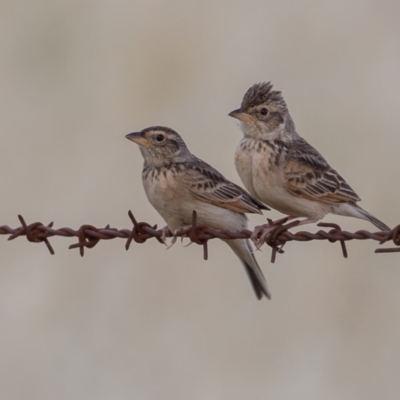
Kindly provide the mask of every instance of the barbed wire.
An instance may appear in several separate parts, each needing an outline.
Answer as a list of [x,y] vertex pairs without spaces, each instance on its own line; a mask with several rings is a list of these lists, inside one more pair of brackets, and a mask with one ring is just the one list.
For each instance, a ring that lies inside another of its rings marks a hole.
[[174,235],[166,229],[157,229],[157,225],[151,225],[145,222],[138,222],[130,210],[128,215],[133,225],[132,229],[122,229],[112,228],[108,225],[103,228],[99,228],[86,224],[81,226],[76,230],[66,227],[57,229],[53,228],[53,222],[45,225],[40,222],[27,224],[22,216],[18,215],[21,226],[16,228],[11,228],[6,225],[0,226],[0,235],[10,235],[8,241],[25,236],[28,241],[34,243],[44,243],[51,254],[56,254],[48,239],[55,236],[68,237],[78,237],[78,242],[70,245],[69,249],[79,248],[80,255],[84,256],[84,249],[90,249],[97,245],[100,240],[108,240],[118,238],[126,240],[125,247],[128,251],[132,242],[143,243],[150,239],[154,238],[160,243],[165,244],[165,237],[181,238],[188,237],[191,242],[203,246],[204,259],[208,260],[208,249],[207,244],[210,239],[239,239],[250,238],[258,240],[258,248],[265,243],[272,248],[271,263],[275,262],[277,253],[283,254],[283,245],[292,241],[306,242],[314,240],[326,240],[332,243],[340,242],[343,257],[348,258],[346,242],[353,240],[376,240],[381,245],[388,242],[393,242],[396,247],[392,248],[377,248],[374,253],[400,252],[400,225],[387,232],[371,232],[360,230],[353,233],[342,230],[339,225],[331,223],[319,223],[318,227],[331,228],[330,230],[320,230],[314,233],[302,231],[293,233],[288,230],[298,225],[298,221],[287,223],[287,218],[276,221],[267,218],[268,224],[256,228],[254,232],[246,229],[241,231],[234,232],[226,230],[217,230],[207,226],[197,224],[197,215],[194,210],[191,225],[182,229]]

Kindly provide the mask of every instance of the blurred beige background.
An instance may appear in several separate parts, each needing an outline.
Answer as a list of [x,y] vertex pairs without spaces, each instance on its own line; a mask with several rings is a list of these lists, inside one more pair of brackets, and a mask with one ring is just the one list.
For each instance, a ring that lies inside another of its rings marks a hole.
[[[155,1],[4,1],[0,1],[0,101],[2,202],[0,224],[18,226],[17,213],[22,213],[29,222],[55,220],[55,225],[77,227],[84,223],[100,226],[131,227],[126,212],[131,209],[139,220],[164,224],[148,203],[141,186],[142,159],[136,146],[124,138],[124,134],[155,124],[167,125],[181,132],[191,150],[238,183],[232,157],[242,134],[227,113],[238,106],[246,89],[257,81],[271,80],[284,94],[299,132],[323,153],[363,198],[362,206],[390,225],[400,224],[399,154],[400,150],[400,46],[399,3],[395,1]],[[202,249],[195,245],[184,249],[179,243],[167,251],[154,240],[125,251],[123,240],[103,242],[80,258],[78,251],[66,249],[75,240],[58,238],[52,240],[57,255],[50,256],[44,245],[33,245],[21,239],[10,242],[0,239],[0,399],[191,399],[198,400],[231,399],[398,399],[400,395],[400,254],[374,255],[375,243],[369,241],[349,243],[350,259],[342,259],[339,246],[323,242],[289,244],[273,266],[268,248],[256,255],[270,283],[274,300],[257,302],[238,260],[222,242],[211,241],[209,262],[202,261]],[[329,216],[348,230],[375,229],[368,222]],[[251,218],[251,227],[264,221],[260,216]]]

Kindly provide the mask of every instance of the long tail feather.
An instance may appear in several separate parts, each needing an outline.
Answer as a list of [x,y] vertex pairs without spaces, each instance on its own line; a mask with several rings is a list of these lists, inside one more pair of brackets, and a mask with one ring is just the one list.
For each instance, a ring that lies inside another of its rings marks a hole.
[[239,258],[244,266],[251,283],[254,291],[256,295],[259,300],[264,296],[271,300],[271,295],[268,286],[268,284],[256,260],[251,248],[249,241],[244,239],[239,240],[227,240],[225,241],[232,249]]
[[388,226],[378,219],[371,214],[360,207],[358,207],[358,208],[360,212],[365,218],[365,219],[369,221],[379,229],[382,231],[389,231],[391,230]]
[[370,222],[382,231],[389,231],[391,230],[388,226],[368,212],[356,204],[354,203],[339,203],[334,208],[332,213],[345,216],[350,216],[366,220]]

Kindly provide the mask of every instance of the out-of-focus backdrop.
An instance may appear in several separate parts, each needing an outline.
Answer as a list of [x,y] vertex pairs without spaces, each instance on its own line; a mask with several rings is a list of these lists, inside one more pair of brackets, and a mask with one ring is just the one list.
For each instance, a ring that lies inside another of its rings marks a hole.
[[[271,80],[284,94],[299,132],[323,153],[363,198],[363,206],[391,226],[400,223],[399,155],[400,151],[400,46],[399,3],[394,1],[166,1],[1,1],[0,6],[0,55],[1,200],[0,223],[17,226],[19,212],[29,221],[55,222],[56,227],[87,224],[130,228],[127,212],[130,208],[139,220],[165,225],[160,216],[148,204],[141,185],[142,158],[136,146],[124,138],[124,134],[155,124],[170,126],[182,134],[190,149],[239,184],[232,157],[242,134],[227,113],[239,106],[244,92],[255,82]],[[125,251],[123,240],[102,242],[81,259],[77,251],[67,249],[74,239],[53,238],[56,255],[51,257],[43,244],[37,246],[20,239],[10,242],[0,237],[0,399],[276,399],[398,399],[400,388],[400,254],[374,255],[377,244],[370,241],[350,243],[348,260],[342,258],[339,246],[325,242],[291,243],[272,266],[268,248],[256,255],[271,285],[273,301],[256,301],[240,263],[225,244],[211,241],[209,262],[202,261],[202,249],[195,245],[185,248],[178,244],[168,251],[154,240]],[[376,229],[369,223],[348,218],[328,217],[348,230]],[[251,217],[251,226],[264,222],[265,217]],[[281,214],[269,212],[268,217],[279,218]]]

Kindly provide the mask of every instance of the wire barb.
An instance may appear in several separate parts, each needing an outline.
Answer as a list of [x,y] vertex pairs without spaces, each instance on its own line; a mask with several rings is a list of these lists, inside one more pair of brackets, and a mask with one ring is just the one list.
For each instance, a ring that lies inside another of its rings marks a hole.
[[[342,233],[342,230],[340,226],[336,224],[332,223],[320,223],[316,225],[320,227],[329,227],[334,228],[330,231],[328,232],[331,234]],[[348,258],[348,254],[346,245],[344,240],[339,240],[341,247],[342,253],[344,258]],[[331,243],[335,243],[337,241],[333,239],[328,239]]]
[[145,222],[138,222],[130,210],[128,215],[133,226],[131,230],[112,228],[108,225],[103,228],[97,228],[91,225],[85,224],[75,230],[66,227],[57,229],[53,229],[53,222],[45,225],[40,222],[28,224],[22,216],[18,215],[21,226],[13,229],[6,225],[0,226],[0,235],[9,235],[8,240],[12,240],[25,236],[28,241],[34,243],[45,243],[51,255],[55,255],[54,250],[48,239],[53,236],[70,237],[76,237],[79,241],[69,246],[70,249],[79,248],[80,255],[84,256],[84,250],[93,248],[102,240],[109,240],[122,237],[126,242],[125,247],[128,251],[132,242],[143,244],[149,239],[155,238],[158,242],[164,244],[163,237],[181,238],[186,237],[190,239],[190,243],[195,243],[202,246],[204,259],[208,260],[208,241],[215,238],[224,239],[248,239],[253,238],[257,243],[257,248],[267,244],[271,249],[271,263],[275,262],[277,254],[284,254],[283,248],[288,242],[295,241],[303,242],[315,240],[326,240],[332,243],[340,242],[343,257],[348,258],[346,242],[353,240],[375,240],[381,245],[392,241],[395,247],[391,248],[377,248],[374,253],[389,253],[400,252],[400,225],[387,232],[370,232],[363,230],[357,231],[353,233],[342,230],[339,225],[330,223],[320,223],[316,226],[324,228],[332,228],[328,231],[320,230],[315,233],[301,231],[293,233],[290,229],[296,227],[298,221],[287,223],[287,218],[274,221],[267,219],[268,224],[257,227],[253,233],[247,229],[236,232],[225,230],[219,230],[203,225],[198,225],[197,213],[193,210],[192,224],[173,234],[169,231],[157,229],[157,225],[151,225]]
[[[38,222],[27,225],[24,219],[21,215],[18,215],[18,219],[19,219],[22,226],[21,228],[17,228],[15,233],[11,234],[8,240],[13,240],[19,236],[25,235],[28,241],[33,243],[37,243],[44,242],[46,245],[51,255],[55,254],[54,250],[51,245],[46,235],[42,236],[40,228],[45,226],[42,223]],[[54,222],[50,222],[47,226],[47,228],[52,228]]]

